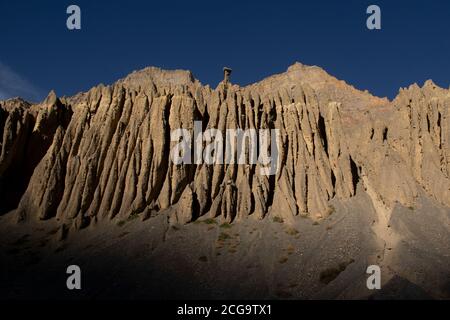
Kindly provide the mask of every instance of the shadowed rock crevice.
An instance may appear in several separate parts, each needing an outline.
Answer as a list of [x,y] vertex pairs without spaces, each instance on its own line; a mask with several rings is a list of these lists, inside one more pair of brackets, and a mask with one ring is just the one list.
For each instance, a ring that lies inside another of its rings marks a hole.
[[354,192],[355,193],[356,193],[357,185],[360,179],[360,170],[356,164],[350,156],[350,166],[352,178],[352,184]]
[[319,114],[319,119],[318,124],[319,134],[323,143],[324,149],[326,153],[326,154],[328,158],[328,141],[326,132],[325,121],[321,114]]

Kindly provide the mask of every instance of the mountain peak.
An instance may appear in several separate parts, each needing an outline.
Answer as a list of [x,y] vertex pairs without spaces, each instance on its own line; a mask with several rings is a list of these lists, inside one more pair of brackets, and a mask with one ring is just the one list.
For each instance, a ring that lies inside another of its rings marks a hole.
[[178,85],[186,85],[191,84],[197,82],[193,75],[191,71],[178,69],[172,70],[165,70],[154,66],[150,66],[143,69],[134,71],[118,82],[131,87],[143,87],[148,86],[152,84],[160,84],[177,86]]

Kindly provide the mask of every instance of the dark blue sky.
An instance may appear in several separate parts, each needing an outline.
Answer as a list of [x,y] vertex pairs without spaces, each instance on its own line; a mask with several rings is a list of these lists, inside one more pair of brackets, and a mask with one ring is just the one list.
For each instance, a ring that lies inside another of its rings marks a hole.
[[[201,82],[215,87],[222,77],[222,67],[226,65],[233,68],[233,82],[243,85],[257,81],[271,74],[282,72],[295,61],[322,67],[330,73],[361,89],[366,89],[379,96],[395,97],[399,87],[431,78],[439,85],[448,88],[450,80],[450,0],[411,1],[395,0],[385,1],[321,1],[212,1],[82,1],[78,0],[66,1],[10,1],[0,0],[0,98],[18,94],[34,100],[43,98],[50,89],[55,89],[58,95],[71,95],[100,83],[111,83],[136,69],[151,65],[169,69],[179,68],[191,70]],[[69,31],[66,27],[66,7],[71,4],[80,5],[82,12],[82,31]],[[371,4],[380,5],[382,12],[382,31],[369,31],[366,27],[366,7]]]

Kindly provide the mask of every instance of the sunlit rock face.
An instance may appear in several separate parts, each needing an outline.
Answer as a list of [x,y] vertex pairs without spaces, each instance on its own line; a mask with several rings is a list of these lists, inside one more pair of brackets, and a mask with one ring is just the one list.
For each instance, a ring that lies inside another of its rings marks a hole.
[[[420,189],[443,205],[450,206],[450,120],[449,113],[450,93],[429,81],[421,88],[415,84],[402,90],[392,102],[359,90],[331,76],[319,67],[296,63],[285,72],[245,87],[232,84],[232,79],[220,83],[215,90],[204,86],[187,71],[167,71],[151,67],[135,72],[109,86],[100,85],[70,98],[58,98],[52,91],[44,102],[34,105],[15,99],[0,102],[0,192],[2,199],[1,214],[14,210],[17,221],[52,219],[77,229],[112,219],[123,219],[139,214],[144,219],[171,209],[171,222],[186,224],[202,217],[219,217],[229,223],[248,217],[262,219],[269,215],[278,216],[287,222],[299,215],[315,219],[325,218],[332,209],[329,203],[332,199],[344,200],[353,197],[358,190],[363,193],[368,186],[387,208],[397,203],[407,207],[413,206]],[[171,150],[178,141],[171,141],[171,132],[176,129],[194,130],[194,121],[201,121],[203,129],[279,130],[278,165],[275,175],[260,175],[261,164],[174,164],[171,160]]]

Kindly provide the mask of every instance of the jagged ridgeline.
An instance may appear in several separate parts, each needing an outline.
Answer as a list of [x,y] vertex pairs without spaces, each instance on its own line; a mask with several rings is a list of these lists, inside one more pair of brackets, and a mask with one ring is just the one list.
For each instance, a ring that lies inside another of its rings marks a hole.
[[[31,219],[56,219],[62,223],[79,228],[105,220],[122,219],[138,214],[145,218],[167,211],[173,223],[187,223],[202,217],[220,217],[229,223],[250,216],[260,220],[268,215],[278,216],[287,221],[298,215],[319,219],[330,213],[330,200],[344,201],[369,187],[386,206],[400,205],[413,206],[420,189],[444,205],[450,206],[450,118],[449,113],[450,93],[429,81],[421,88],[416,85],[400,90],[399,95],[391,102],[361,91],[331,76],[318,67],[296,63],[284,73],[270,77],[252,85],[240,87],[227,81],[221,82],[215,90],[203,85],[187,71],[166,71],[156,68],[147,68],[133,73],[109,86],[98,86],[69,98],[59,98],[52,92],[44,102],[32,105],[18,98],[0,102],[0,131],[2,135],[0,163],[0,213],[11,212],[20,221]],[[225,164],[221,165],[193,164],[175,165],[170,159],[170,151],[175,143],[170,140],[171,131],[179,128],[193,130],[194,121],[202,121],[203,129],[280,129],[280,165],[276,174],[266,176],[258,173],[260,164]]]

